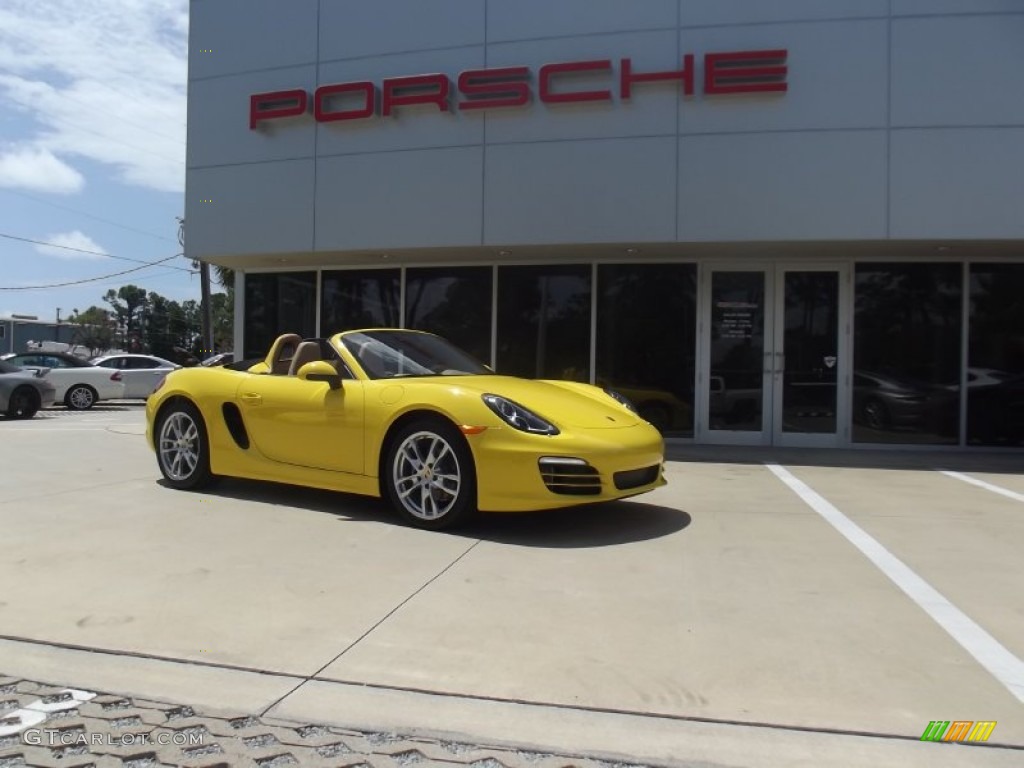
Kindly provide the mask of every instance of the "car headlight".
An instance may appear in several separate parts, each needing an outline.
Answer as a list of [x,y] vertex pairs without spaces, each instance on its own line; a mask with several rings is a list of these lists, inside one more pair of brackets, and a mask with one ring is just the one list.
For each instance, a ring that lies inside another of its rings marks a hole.
[[632,412],[634,413],[638,413],[637,409],[629,399],[617,392],[607,388],[603,390],[608,396],[612,398]]
[[486,405],[505,422],[516,429],[533,434],[554,435],[559,434],[559,430],[552,424],[541,417],[515,402],[500,396],[486,393],[482,398]]

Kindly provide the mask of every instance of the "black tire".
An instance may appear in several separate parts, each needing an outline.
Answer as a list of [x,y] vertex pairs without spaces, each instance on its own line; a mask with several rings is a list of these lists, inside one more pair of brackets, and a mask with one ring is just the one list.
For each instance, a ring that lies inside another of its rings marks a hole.
[[476,475],[472,456],[463,436],[453,425],[439,418],[423,418],[410,423],[401,428],[389,442],[381,479],[385,494],[395,511],[407,522],[416,527],[432,530],[446,529],[465,521],[476,511]]
[[10,396],[6,412],[6,416],[11,419],[32,419],[41,407],[41,399],[37,391],[32,386],[22,386],[15,389]]
[[203,419],[197,408],[186,400],[170,404],[159,416],[154,434],[158,465],[165,480],[174,488],[181,490],[195,490],[210,484],[214,479],[209,462],[209,442]]
[[64,402],[67,408],[74,410],[87,410],[93,407],[98,398],[97,393],[91,386],[84,384],[76,384],[69,388],[65,394]]
[[873,429],[885,429],[889,427],[891,423],[890,413],[884,403],[879,399],[875,397],[869,397],[862,403],[861,414],[862,422],[867,426]]

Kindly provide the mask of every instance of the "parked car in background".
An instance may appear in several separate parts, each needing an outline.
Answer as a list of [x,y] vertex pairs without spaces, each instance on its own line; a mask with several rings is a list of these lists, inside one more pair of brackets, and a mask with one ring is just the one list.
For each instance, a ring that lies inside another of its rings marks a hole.
[[91,362],[96,366],[119,371],[125,384],[124,399],[145,399],[152,393],[167,374],[181,366],[166,359],[151,355],[126,353],[96,357]]
[[47,369],[44,378],[52,383],[56,390],[55,399],[73,410],[85,410],[91,408],[97,401],[123,398],[125,389],[120,372],[92,365],[87,361],[70,354],[55,352],[30,352],[4,355],[0,359],[18,367],[35,371]]
[[0,360],[0,410],[10,419],[30,419],[41,409],[54,404],[56,393],[56,387],[44,377],[49,369],[27,370]]

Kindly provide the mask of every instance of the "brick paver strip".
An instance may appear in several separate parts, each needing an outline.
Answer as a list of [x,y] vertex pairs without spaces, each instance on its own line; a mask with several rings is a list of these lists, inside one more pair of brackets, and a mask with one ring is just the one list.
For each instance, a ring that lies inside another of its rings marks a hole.
[[[208,716],[189,707],[99,693],[81,702],[69,690],[0,674],[0,768],[162,768],[167,765],[188,768],[287,768],[294,765],[322,768],[456,768],[461,765],[476,768],[648,768],[578,756],[558,755],[384,733],[363,732],[315,724],[297,724],[292,727],[264,723],[258,716],[241,713],[236,716]],[[38,711],[59,709],[43,713],[47,719],[26,727],[26,722],[38,719]]]

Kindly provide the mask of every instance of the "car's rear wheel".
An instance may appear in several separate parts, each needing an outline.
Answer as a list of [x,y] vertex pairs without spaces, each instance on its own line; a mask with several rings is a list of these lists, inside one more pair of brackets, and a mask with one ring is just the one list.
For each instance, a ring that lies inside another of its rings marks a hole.
[[41,404],[40,396],[33,387],[23,386],[14,390],[9,399],[6,414],[9,419],[32,419],[39,409]]
[[173,403],[160,417],[156,428],[157,456],[160,470],[167,482],[176,489],[187,490],[196,489],[208,484],[213,478],[210,468],[209,455],[209,443],[204,422],[199,412],[190,402]]
[[869,397],[864,402],[862,408],[862,420],[869,428],[882,430],[888,428],[891,422],[890,415],[887,408],[883,402],[877,398],[873,397]]
[[413,422],[402,428],[390,443],[386,461],[384,483],[387,496],[393,507],[405,520],[418,527],[436,530],[446,528],[465,520],[475,511],[476,495],[475,470],[472,457],[464,438],[452,425],[439,419],[425,419]]
[[65,404],[69,409],[76,410],[86,410],[92,407],[95,403],[97,399],[97,393],[92,387],[82,384],[77,384],[68,389],[64,397]]

